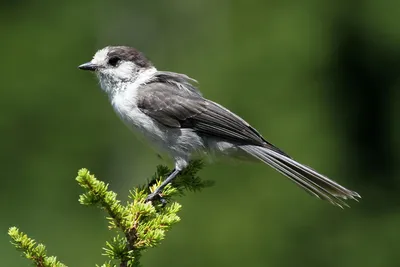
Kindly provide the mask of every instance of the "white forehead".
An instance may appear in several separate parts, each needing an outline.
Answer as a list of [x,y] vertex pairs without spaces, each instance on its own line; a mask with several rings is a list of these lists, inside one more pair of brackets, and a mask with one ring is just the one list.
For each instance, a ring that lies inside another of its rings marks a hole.
[[109,50],[109,47],[106,47],[102,49],[97,51],[95,55],[93,56],[92,63],[95,63],[100,64],[106,61]]

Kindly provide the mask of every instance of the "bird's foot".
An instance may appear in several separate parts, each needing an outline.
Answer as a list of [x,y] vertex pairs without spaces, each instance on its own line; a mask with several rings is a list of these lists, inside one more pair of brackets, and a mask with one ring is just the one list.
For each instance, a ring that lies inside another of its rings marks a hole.
[[161,201],[159,202],[163,205],[161,206],[165,206],[167,203],[166,199],[162,197],[160,193],[156,192],[152,192],[154,193],[151,193],[146,197],[145,202],[147,202],[152,201],[150,202],[157,201]]

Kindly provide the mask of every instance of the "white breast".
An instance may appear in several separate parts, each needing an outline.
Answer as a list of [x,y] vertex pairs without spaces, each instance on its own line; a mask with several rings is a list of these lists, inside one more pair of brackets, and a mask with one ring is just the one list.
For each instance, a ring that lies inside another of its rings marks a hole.
[[140,110],[137,106],[136,92],[136,88],[129,88],[122,92],[117,93],[112,97],[111,103],[115,111],[125,124],[135,132],[139,133],[147,139],[152,143],[159,146],[163,146],[165,135],[165,129],[161,129],[161,125],[156,122],[150,118]]
[[191,155],[195,152],[204,150],[204,144],[202,138],[196,134],[193,130],[189,129],[173,128],[167,127],[151,118],[140,110],[137,105],[137,93],[141,84],[146,83],[142,80],[139,84],[135,82],[128,85],[124,89],[114,93],[110,98],[114,110],[124,123],[142,138],[144,137],[157,151],[168,153],[172,158],[182,166],[186,165]]

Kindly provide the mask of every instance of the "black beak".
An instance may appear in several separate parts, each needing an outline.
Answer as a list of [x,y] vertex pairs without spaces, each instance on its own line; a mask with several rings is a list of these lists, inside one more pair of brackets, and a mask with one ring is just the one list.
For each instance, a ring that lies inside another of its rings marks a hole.
[[97,65],[90,62],[86,63],[85,63],[77,67],[80,69],[83,70],[95,71],[98,67]]

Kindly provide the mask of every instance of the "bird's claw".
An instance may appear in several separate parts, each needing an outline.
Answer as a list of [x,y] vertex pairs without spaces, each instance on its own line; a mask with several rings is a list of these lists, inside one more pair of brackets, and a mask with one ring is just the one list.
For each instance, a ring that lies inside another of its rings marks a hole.
[[152,193],[151,193],[146,197],[145,202],[153,201],[156,200],[161,201],[159,202],[163,205],[161,206],[165,206],[167,203],[166,199],[162,197],[160,193],[154,193],[156,192]]

